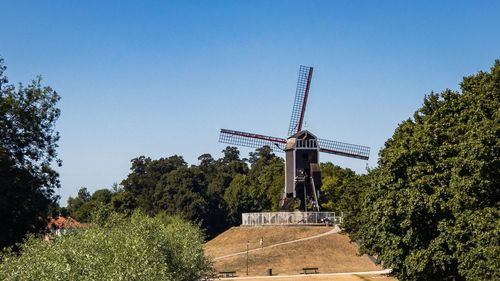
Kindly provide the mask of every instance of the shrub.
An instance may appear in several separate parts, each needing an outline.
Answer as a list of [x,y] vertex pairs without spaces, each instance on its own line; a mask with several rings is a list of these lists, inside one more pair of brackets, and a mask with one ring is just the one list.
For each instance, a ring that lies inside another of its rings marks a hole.
[[76,231],[57,238],[52,242],[42,241],[39,237],[31,236],[21,245],[21,254],[17,255],[7,250],[2,254],[0,264],[0,280],[162,280],[198,280],[209,267],[209,261],[204,257],[203,248],[203,237],[198,227],[177,218],[172,218],[165,224],[161,218],[151,218],[137,211],[129,219],[112,213],[104,224],[81,231]]

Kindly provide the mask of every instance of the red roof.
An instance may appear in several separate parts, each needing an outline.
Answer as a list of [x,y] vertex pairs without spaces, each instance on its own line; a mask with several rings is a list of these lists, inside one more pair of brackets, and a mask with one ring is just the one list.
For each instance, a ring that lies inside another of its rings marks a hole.
[[48,229],[54,228],[57,229],[62,229],[60,228],[69,229],[73,229],[84,228],[88,227],[88,224],[83,224],[68,216],[67,218],[63,217],[64,216],[59,216],[57,219],[51,218],[47,226]]

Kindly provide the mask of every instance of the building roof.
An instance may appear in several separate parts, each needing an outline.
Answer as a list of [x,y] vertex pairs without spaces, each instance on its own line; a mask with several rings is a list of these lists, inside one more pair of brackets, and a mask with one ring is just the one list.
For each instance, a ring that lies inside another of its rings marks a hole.
[[68,216],[67,218],[62,216],[60,216],[56,218],[51,218],[47,226],[48,229],[54,228],[57,229],[63,229],[61,228],[68,229],[75,229],[84,228],[88,227],[88,224],[83,224],[72,218]]
[[317,141],[317,137],[313,134],[310,132],[306,130],[302,130],[292,135],[287,138],[285,147],[285,151],[291,150],[295,148],[299,145],[299,147],[302,147],[304,141],[313,139],[314,144],[306,147],[318,149]]

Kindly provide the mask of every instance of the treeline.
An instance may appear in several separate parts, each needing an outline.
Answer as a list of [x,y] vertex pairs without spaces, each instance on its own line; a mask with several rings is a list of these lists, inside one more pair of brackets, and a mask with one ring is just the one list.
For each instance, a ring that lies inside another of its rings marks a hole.
[[238,223],[240,212],[254,210],[258,211],[276,209],[278,205],[280,192],[282,187],[284,163],[282,159],[273,154],[269,148],[264,147],[251,154],[249,159],[241,159],[238,150],[234,147],[227,147],[223,152],[223,157],[216,160],[209,154],[200,155],[198,165],[188,165],[181,156],[176,155],[155,160],[148,157],[141,156],[131,160],[130,172],[126,179],[122,180],[119,186],[111,190],[105,189],[97,190],[91,196],[85,188],[80,189],[77,196],[68,200],[68,213],[77,220],[88,221],[93,210],[101,204],[109,204],[115,211],[123,213],[132,213],[137,207],[150,216],[162,212],[180,216],[188,220],[200,223],[209,237],[226,229],[230,226]]
[[[273,153],[269,147],[263,147],[250,154],[248,159],[240,157],[238,148],[228,146],[222,151],[223,156],[216,160],[209,154],[200,155],[198,165],[188,165],[181,156],[176,155],[155,160],[142,156],[131,160],[130,174],[121,183],[110,189],[100,189],[90,194],[86,188],[81,188],[76,196],[68,198],[67,213],[81,222],[91,221],[92,212],[103,205],[110,206],[114,211],[122,213],[132,213],[136,208],[152,216],[162,212],[183,217],[188,220],[200,223],[209,238],[225,230],[231,226],[240,224],[241,212],[278,211],[284,184],[284,160]],[[346,188],[346,179],[353,181],[356,177],[355,173],[348,169],[343,169],[330,163],[322,164],[324,182],[322,201],[325,208],[329,210],[339,210],[343,209],[335,203],[335,197]]]

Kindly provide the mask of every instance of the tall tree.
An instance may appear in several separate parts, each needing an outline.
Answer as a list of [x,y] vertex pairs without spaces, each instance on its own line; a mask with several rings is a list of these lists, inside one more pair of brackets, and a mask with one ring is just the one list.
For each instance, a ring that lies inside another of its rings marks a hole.
[[461,84],[462,94],[448,90],[438,94],[433,93],[425,98],[423,106],[409,119],[401,123],[380,153],[379,166],[370,173],[371,182],[359,203],[363,205],[356,221],[357,227],[346,228],[354,238],[363,241],[363,251],[377,256],[386,267],[392,267],[400,280],[500,280],[500,247],[500,202],[498,194],[500,183],[500,61],[496,61],[490,72],[482,72],[465,78]]
[[284,176],[283,178],[284,166],[283,159],[278,157],[273,153],[269,146],[264,146],[249,154],[250,158],[249,161],[251,165],[251,168],[248,174],[248,178],[250,186],[249,194],[253,202],[252,211],[261,211],[265,210],[269,211],[274,208],[277,209],[279,205],[279,201],[282,195],[284,183]]
[[89,211],[87,206],[84,209],[80,210],[84,205],[90,201],[91,196],[86,187],[81,187],[78,191],[77,196],[73,198],[73,197],[70,196],[67,201],[67,208],[71,216],[80,221],[83,221],[90,218],[89,214],[87,215],[85,210]]
[[327,163],[321,163],[322,183],[320,201],[321,207],[326,210],[338,212],[336,213],[344,212],[351,206],[346,202],[351,201],[350,196],[356,196],[357,192],[353,193],[350,192],[353,188],[354,183],[357,179],[356,173],[348,168],[344,169],[329,162]]
[[181,156],[175,155],[167,158],[161,158],[157,160],[152,160],[148,157],[141,156],[137,158],[132,159],[131,173],[121,183],[125,191],[129,192],[135,199],[135,203],[148,214],[155,214],[155,198],[154,200],[156,186],[162,177],[172,171],[181,167],[187,167],[187,164]]
[[224,199],[228,207],[228,218],[232,224],[237,224],[239,221],[241,213],[251,211],[253,210],[253,201],[250,194],[250,186],[247,175],[240,174],[235,176],[231,183],[224,193]]
[[40,77],[36,78],[26,87],[21,84],[17,87],[9,83],[4,73],[5,69],[4,60],[0,57],[0,194],[0,224],[6,226],[7,230],[0,232],[0,248],[20,241],[27,232],[42,231],[49,206],[56,198],[53,190],[59,187],[58,173],[53,169],[52,164],[61,165],[61,161],[57,157],[56,147],[59,135],[55,128],[55,123],[60,114],[60,110],[55,106],[61,97],[50,87],[42,86]]
[[[111,205],[111,202],[113,194],[110,190],[106,189],[102,189],[96,190],[91,196],[86,187],[80,188],[76,197],[69,197],[67,207],[69,212],[72,217],[81,222],[90,222],[92,218],[92,214],[99,208],[104,205]],[[115,210],[121,210],[118,206]],[[121,199],[125,199],[122,196]],[[123,205],[123,203],[118,205]]]
[[[181,167],[163,176],[156,186],[154,197],[155,207],[156,214],[163,211],[168,214],[177,215],[189,220],[203,223],[206,217],[208,212],[206,196],[207,185],[204,175],[198,167]],[[210,227],[204,224],[205,228]]]

